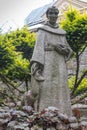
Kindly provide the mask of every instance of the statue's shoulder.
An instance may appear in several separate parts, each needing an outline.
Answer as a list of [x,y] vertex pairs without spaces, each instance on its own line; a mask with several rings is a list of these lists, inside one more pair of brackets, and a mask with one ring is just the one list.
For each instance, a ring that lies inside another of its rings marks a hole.
[[43,25],[37,29],[39,30],[37,31],[41,30],[46,31],[51,33],[64,35],[66,34],[66,31],[58,27],[59,28],[54,28],[47,25]]

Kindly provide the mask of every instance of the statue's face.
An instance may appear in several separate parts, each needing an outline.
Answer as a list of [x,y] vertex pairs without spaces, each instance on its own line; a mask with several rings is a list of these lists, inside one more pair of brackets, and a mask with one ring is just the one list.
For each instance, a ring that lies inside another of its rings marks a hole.
[[51,24],[55,24],[57,20],[58,16],[58,11],[53,9],[52,9],[48,11],[48,15],[47,16],[49,20],[49,21]]

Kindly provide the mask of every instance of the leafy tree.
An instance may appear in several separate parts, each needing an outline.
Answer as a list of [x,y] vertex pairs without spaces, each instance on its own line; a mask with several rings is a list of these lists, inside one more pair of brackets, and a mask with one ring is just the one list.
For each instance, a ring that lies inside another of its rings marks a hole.
[[[74,96],[79,96],[79,94],[82,94],[87,91],[87,78],[85,78],[87,77],[83,78],[82,82],[80,83],[77,89],[74,94]],[[75,82],[75,76],[72,76],[69,80],[69,85],[71,91],[73,88],[73,86]]]
[[[18,89],[18,88],[23,81],[27,82],[26,83],[26,88],[28,91],[28,81],[30,77],[30,60],[32,53],[35,41],[35,35],[34,33],[30,33],[26,27],[25,27],[20,30],[18,29],[9,33],[3,34],[0,35],[0,78],[8,87],[11,93],[11,95],[9,95],[12,99],[13,100],[15,99],[12,96],[15,89],[21,93],[23,93],[24,92]],[[8,95],[8,93],[3,93],[6,95]],[[16,81],[21,81],[21,83],[20,83]],[[0,92],[1,94],[1,90]]]
[[14,63],[14,56],[15,58],[18,54],[15,50],[15,46],[9,44],[11,43],[7,40],[4,44],[4,36],[0,36],[0,73],[4,72],[5,69],[8,69],[8,67],[12,66],[10,65]]
[[[15,46],[16,50],[16,52],[20,52],[22,54],[22,58],[27,60],[27,62],[29,62],[31,58],[35,42],[36,38],[35,34],[30,32],[27,27],[22,28],[21,30],[17,29],[17,30],[12,32],[7,36],[10,41],[11,44]],[[29,66],[28,64],[28,69],[24,69],[24,70],[19,67],[16,66],[16,69],[21,71],[23,73],[17,73],[19,71],[14,71],[18,74],[16,74],[16,76],[21,75],[19,76],[22,80],[24,77],[26,84],[27,88],[28,86],[28,81],[30,76],[29,74],[30,68],[29,70]],[[24,68],[25,61],[23,61],[23,64],[21,61],[20,65]],[[16,62],[18,61],[17,59]]]
[[[22,28],[21,30],[17,29],[17,30],[4,35],[1,42],[1,46],[2,48],[3,46],[3,50],[1,47],[2,52],[1,51],[2,56],[1,60],[2,60],[5,66],[7,67],[7,64],[9,64],[9,72],[8,70],[9,77],[13,78],[17,78],[22,79],[23,76],[24,78],[24,74],[27,75],[24,73],[29,73],[29,63],[32,53],[35,41],[35,35],[34,33],[30,33],[26,27]],[[1,65],[4,67],[2,63],[1,61]],[[12,61],[13,63],[13,64],[11,63]],[[5,52],[5,56],[4,54]],[[8,59],[8,63],[7,61]]]
[[9,34],[8,35],[8,39],[12,42],[10,43],[16,47],[16,51],[21,52],[22,52],[23,58],[25,58],[29,60],[30,60],[30,59],[32,55],[33,50],[36,38],[34,33],[32,31],[32,33],[27,29],[29,28],[25,27],[20,30],[18,28],[17,30],[12,32]]
[[79,73],[80,64],[79,60],[81,55],[84,51],[87,46],[87,34],[86,36],[87,32],[87,15],[84,10],[84,13],[82,13],[75,9],[76,8],[69,7],[67,11],[66,11],[64,15],[64,19],[61,22],[61,26],[65,31],[66,29],[67,35],[67,40],[71,47],[74,52],[74,55],[76,59],[76,66],[77,64],[76,72],[75,81],[73,89],[71,95],[73,95],[81,82],[87,73],[87,70],[85,70],[85,71],[81,76],[80,78]]

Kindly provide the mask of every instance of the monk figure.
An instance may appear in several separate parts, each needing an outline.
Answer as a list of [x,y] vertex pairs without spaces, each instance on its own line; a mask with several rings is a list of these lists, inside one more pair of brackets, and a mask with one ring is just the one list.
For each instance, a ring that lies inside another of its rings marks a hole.
[[73,115],[72,114],[71,109],[70,96],[68,86],[68,76],[67,72],[66,61],[69,60],[72,54],[72,50],[66,40],[66,33],[63,29],[59,28],[57,21],[59,11],[56,7],[52,6],[53,7],[48,8],[46,12],[46,14],[48,21],[42,26],[38,28],[38,33],[36,42],[33,53],[31,61],[31,72],[32,78],[31,76],[32,90],[32,94],[34,95],[38,95],[36,106],[38,106],[39,111],[50,106],[56,107],[59,108],[60,112],[65,113],[69,116]]

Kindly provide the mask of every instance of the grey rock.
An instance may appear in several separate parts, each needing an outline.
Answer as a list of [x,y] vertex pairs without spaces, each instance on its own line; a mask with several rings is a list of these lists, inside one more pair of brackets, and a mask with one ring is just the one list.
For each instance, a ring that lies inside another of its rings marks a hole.
[[71,123],[70,126],[70,128],[77,129],[78,129],[79,125],[78,123]]
[[69,122],[72,123],[77,123],[77,121],[76,117],[73,117],[73,116],[69,118]]
[[9,112],[5,113],[6,112],[2,112],[1,114],[0,112],[0,126],[1,126],[7,123],[11,120],[11,116]]
[[9,119],[0,119],[0,126],[4,125],[4,124],[8,123]]
[[86,121],[82,121],[81,124],[83,126],[87,126],[87,122]]
[[15,110],[12,112],[12,115],[22,116],[26,116],[26,115],[23,111],[19,111]]
[[55,107],[51,106],[50,105],[47,109],[51,111],[58,111],[59,109]]
[[19,124],[18,123],[17,121],[11,121],[10,124],[9,122],[6,130],[14,130],[14,126]]
[[29,124],[25,123],[15,121],[11,121],[10,124],[9,122],[6,130],[18,130],[16,129],[21,130],[29,130],[28,125]]
[[23,106],[23,111],[28,112],[29,113],[33,111],[33,108],[30,106]]
[[5,113],[6,112],[2,112],[1,114],[0,112],[0,118],[5,119],[11,117],[9,112]]
[[58,118],[59,116],[60,120],[68,120],[68,116],[64,114],[60,113],[58,113]]

